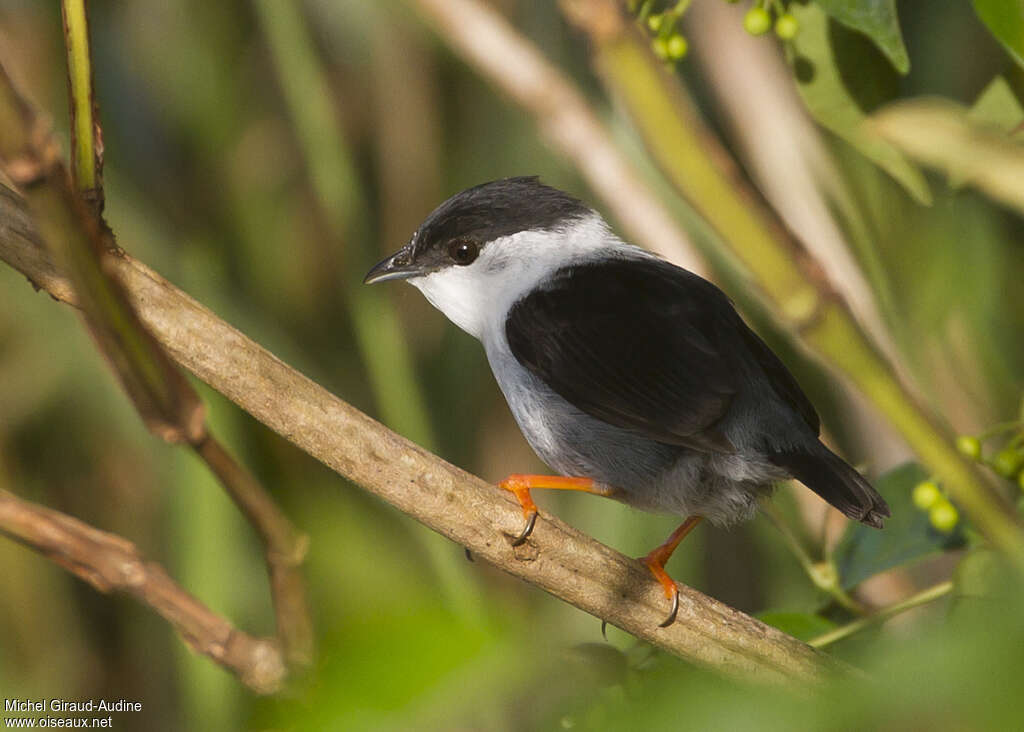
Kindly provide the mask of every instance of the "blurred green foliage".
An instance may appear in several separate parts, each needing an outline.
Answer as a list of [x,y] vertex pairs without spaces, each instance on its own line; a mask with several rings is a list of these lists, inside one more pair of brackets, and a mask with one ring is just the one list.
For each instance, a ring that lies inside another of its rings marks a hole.
[[[532,173],[593,201],[572,168],[542,145],[532,122],[448,53],[402,2],[307,0],[297,33],[267,33],[276,4],[92,0],[90,8],[95,71],[106,150],[107,216],[122,246],[291,364],[355,405],[432,445],[441,456],[488,479],[540,468],[508,414],[477,343],[455,330],[410,288],[388,288],[369,315],[354,305],[354,283],[375,260],[403,243],[429,210],[451,192],[494,177]],[[1004,729],[1019,725],[1011,688],[1024,674],[1024,606],[995,568],[971,574],[971,587],[1005,587],[995,600],[974,590],[836,644],[832,651],[867,670],[868,679],[830,683],[819,691],[770,689],[723,680],[651,651],[613,629],[602,644],[598,621],[463,556],[461,550],[339,478],[200,384],[213,428],[263,481],[312,542],[307,570],[319,642],[319,661],[290,694],[257,699],[220,669],[188,652],[160,619],[127,598],[102,596],[22,547],[0,539],[0,697],[126,698],[143,702],[143,712],[114,720],[121,729],[756,729]],[[150,438],[72,310],[51,303],[6,266],[0,268],[0,486],[126,537],[216,610],[251,632],[273,632],[267,582],[256,538],[195,457]],[[978,195],[929,176],[934,205],[916,204],[897,183],[837,138],[829,140],[851,194],[841,219],[877,291],[906,363],[936,409],[962,433],[1015,417],[1024,375],[1024,252],[1021,220]],[[844,618],[810,582],[775,530],[761,518],[728,533],[701,528],[672,563],[673,576],[748,612],[823,613],[827,624]],[[950,0],[904,11],[901,19],[912,70],[892,91],[901,97],[938,92],[970,106],[1007,59],[968,7]],[[1,1],[0,52],[39,106],[65,128],[67,97],[58,8],[31,0]],[[639,556],[663,539],[677,522],[588,497],[541,495],[540,503],[616,549]],[[583,42],[566,28],[552,3],[500,2],[517,26],[597,99]],[[845,447],[878,473],[885,448],[845,428],[849,407],[815,365],[791,361]],[[950,555],[882,576],[873,592],[892,601],[949,574]],[[289,99],[287,59],[323,74],[303,97]],[[362,318],[392,311],[397,338],[383,350]],[[797,500],[785,489],[775,502],[790,520],[800,524]],[[816,523],[803,539],[820,544]]]

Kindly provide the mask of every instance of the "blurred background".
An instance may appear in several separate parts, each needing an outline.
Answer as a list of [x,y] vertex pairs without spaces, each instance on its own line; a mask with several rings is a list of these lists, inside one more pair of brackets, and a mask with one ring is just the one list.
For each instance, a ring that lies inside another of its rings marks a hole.
[[[358,284],[369,265],[405,243],[420,221],[447,196],[484,180],[534,174],[606,211],[568,160],[544,143],[533,120],[450,52],[409,1],[311,0],[302,3],[92,0],[89,4],[97,92],[105,145],[106,214],[120,245],[272,352],[342,398],[459,466],[494,482],[511,472],[543,472],[513,423],[477,342],[455,329],[410,286],[386,285],[364,291]],[[981,639],[943,631],[944,606],[836,646],[834,652],[894,679],[871,706],[840,685],[816,700],[724,681],[648,649],[612,627],[603,641],[599,621],[495,570],[332,473],[200,383],[213,429],[264,483],[311,542],[306,568],[318,639],[318,658],[307,678],[279,697],[257,698],[221,669],[189,652],[164,622],[128,597],[100,595],[39,555],[0,538],[0,697],[123,698],[143,702],[143,712],[115,719],[115,729],[485,729],[683,727],[753,729],[857,725],[930,726],[910,712],[958,689],[938,727],[983,729],[999,720],[992,681],[1024,670],[1010,652],[1022,631],[1011,622]],[[126,537],[197,596],[250,633],[274,632],[266,575],[258,541],[207,471],[191,454],[150,437],[73,311],[36,292],[13,269],[0,265],[0,487]],[[926,206],[837,137],[800,128],[821,150],[816,169],[842,189],[846,207],[834,218],[867,281],[901,362],[929,403],[961,434],[1016,415],[1024,376],[1024,252],[1021,219],[974,193],[928,176],[933,203]],[[747,612],[816,609],[824,602],[775,528],[761,517],[728,532],[701,526],[669,565],[674,577]],[[970,106],[1007,59],[967,4],[946,0],[899,7],[912,71],[891,81],[899,98],[935,93]],[[819,409],[833,443],[875,477],[911,455],[874,413],[773,330],[737,277],[721,270],[718,280],[790,365]],[[550,3],[494,0],[494,6],[576,82],[705,253],[715,246],[646,160],[635,134],[591,73],[586,42]],[[0,59],[67,142],[67,88],[59,6],[34,0],[0,0]],[[757,154],[794,141],[765,123],[752,138],[722,95],[714,66],[735,57],[715,46],[711,19],[698,14],[689,20],[699,55],[679,64],[703,113],[769,197],[786,187],[786,171],[759,172]],[[626,554],[640,556],[662,541],[678,522],[586,495],[539,495],[540,506]],[[864,600],[882,605],[949,574],[949,558],[882,575],[862,590]],[[784,488],[775,502],[817,540],[827,523],[823,507]],[[767,36],[758,52],[781,58],[778,41]]]

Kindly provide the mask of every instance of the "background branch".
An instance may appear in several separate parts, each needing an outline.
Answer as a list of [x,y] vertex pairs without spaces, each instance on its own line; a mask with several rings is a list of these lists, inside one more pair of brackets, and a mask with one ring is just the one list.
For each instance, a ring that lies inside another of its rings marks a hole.
[[745,32],[742,22],[745,6],[702,1],[693,5],[688,13],[686,29],[693,39],[696,59],[709,82],[708,89],[721,109],[743,165],[781,220],[821,266],[833,288],[841,295],[859,321],[891,358],[896,350],[877,306],[879,295],[872,289],[829,208],[828,192],[845,185],[831,155],[793,86],[792,73],[782,58],[778,46]]
[[850,636],[874,624],[878,624],[909,610],[934,601],[952,593],[954,589],[954,581],[947,580],[925,589],[904,600],[892,604],[870,615],[858,618],[846,624],[814,638],[808,642],[813,646],[819,648],[832,644]]
[[61,4],[68,72],[71,126],[71,171],[76,185],[97,214],[103,211],[103,186],[102,182],[103,152],[101,128],[98,122],[97,106],[93,91],[91,55],[85,0],[64,0]]
[[303,575],[300,569],[308,549],[308,537],[299,533],[258,481],[235,459],[215,437],[208,434],[192,446],[198,456],[203,460],[256,532],[261,540],[270,581],[270,588],[279,638],[290,667],[303,668],[312,663],[314,652],[314,635]]
[[[307,666],[312,658],[313,634],[300,566],[306,545],[258,482],[211,436],[205,422],[205,408],[192,386],[141,322],[112,269],[118,251],[113,233],[102,218],[101,145],[92,92],[85,13],[82,0],[69,0],[64,7],[73,129],[77,130],[73,147],[74,181],[55,154],[56,145],[32,107],[20,96],[4,69],[0,68],[0,115],[7,124],[0,145],[0,159],[21,161],[21,180],[26,186],[26,203],[42,227],[42,237],[32,237],[38,245],[41,241],[70,274],[85,323],[149,430],[168,442],[189,444],[211,469],[235,503],[254,526],[263,543],[278,627],[286,658],[293,667]],[[88,119],[89,137],[84,137],[78,123],[82,114]],[[18,219],[18,227],[28,223]]]
[[[166,410],[178,416],[177,430],[156,430],[162,437],[184,438],[205,463],[261,538],[270,581],[270,589],[280,643],[289,668],[304,668],[311,663],[314,651],[313,630],[301,567],[309,541],[296,530],[252,474],[245,470],[210,432],[200,398],[138,320],[129,304],[119,313],[101,305],[111,302],[122,303],[125,295],[114,279],[107,276],[104,267],[116,240],[102,216],[104,202],[102,129],[93,84],[88,22],[85,0],[62,0],[62,12],[68,67],[72,140],[72,180],[99,225],[87,246],[80,245],[82,262],[72,258],[78,269],[77,290],[82,291],[83,282],[95,282],[95,288],[104,290],[107,297],[93,297],[96,307],[85,309],[86,319],[94,331],[109,331],[119,338],[97,338],[125,384],[141,383],[167,403]],[[135,403],[144,419],[152,412],[149,400],[136,398]],[[50,241],[50,246],[63,249],[61,241]],[[92,222],[84,221],[82,229],[87,230]]]
[[[510,537],[519,532],[522,516],[517,504],[509,495],[412,444],[299,374],[139,262],[124,254],[113,261],[113,269],[143,321],[176,361],[259,420],[326,465],[489,562],[638,637],[696,663],[735,675],[755,675],[759,679],[812,679],[838,664],[789,636],[684,585],[677,623],[666,629],[657,628],[664,612],[664,594],[644,566],[545,514],[528,544],[513,550]],[[0,257],[57,298],[73,302],[62,276],[44,255],[24,251],[39,248],[16,193],[0,189]]]
[[231,623],[215,613],[177,584],[159,564],[145,560],[134,544],[118,536],[101,531],[59,512],[23,500],[0,488],[0,532],[41,553],[102,592],[126,592],[152,608],[175,629],[190,648],[208,657],[235,674],[257,693],[273,693],[281,688],[286,671],[280,650],[273,639],[253,637],[233,627]]

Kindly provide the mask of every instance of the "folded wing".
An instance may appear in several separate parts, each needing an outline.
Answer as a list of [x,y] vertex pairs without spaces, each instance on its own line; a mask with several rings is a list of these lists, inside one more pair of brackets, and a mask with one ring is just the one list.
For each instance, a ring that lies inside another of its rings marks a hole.
[[737,392],[749,385],[752,375],[763,373],[778,393],[799,412],[817,434],[819,418],[792,376],[761,340],[741,320],[726,296],[714,285],[691,273],[657,259],[638,258],[588,263],[562,269],[513,306],[506,322],[506,334],[514,357],[561,396],[586,413],[617,426],[633,429],[656,441],[708,451],[732,452],[734,448],[720,428]]

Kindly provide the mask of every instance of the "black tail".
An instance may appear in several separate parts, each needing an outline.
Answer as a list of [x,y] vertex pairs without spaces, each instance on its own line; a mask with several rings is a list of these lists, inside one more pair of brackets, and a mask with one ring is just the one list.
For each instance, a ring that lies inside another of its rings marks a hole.
[[793,476],[845,515],[875,528],[883,528],[883,518],[891,516],[890,509],[879,493],[853,468],[818,441],[812,449],[775,453],[769,457],[772,462],[788,471]]

